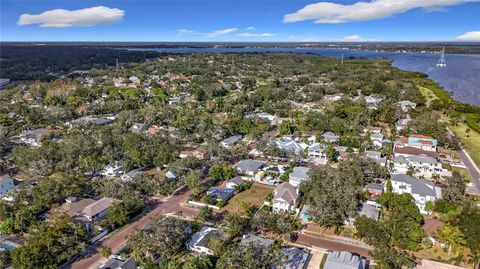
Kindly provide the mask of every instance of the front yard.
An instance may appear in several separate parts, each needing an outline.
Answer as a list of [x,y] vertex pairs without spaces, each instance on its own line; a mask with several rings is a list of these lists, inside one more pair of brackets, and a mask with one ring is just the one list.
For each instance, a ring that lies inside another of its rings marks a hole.
[[266,196],[274,190],[274,187],[264,185],[256,183],[253,183],[250,188],[242,192],[235,195],[228,203],[223,209],[230,212],[235,212],[240,209],[243,203],[247,203],[254,206],[258,208],[262,206]]

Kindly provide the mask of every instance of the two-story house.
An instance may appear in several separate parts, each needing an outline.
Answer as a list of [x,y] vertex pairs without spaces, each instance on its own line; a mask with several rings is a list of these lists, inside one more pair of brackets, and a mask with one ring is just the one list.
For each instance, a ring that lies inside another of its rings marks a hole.
[[406,157],[402,155],[393,158],[394,170],[393,174],[406,174],[409,168],[413,167],[415,175],[421,176],[426,178],[430,178],[434,175],[438,175],[442,174],[443,169],[441,163],[435,158],[430,157],[422,154],[423,155],[412,155]]
[[297,187],[299,186],[301,182],[308,180],[310,178],[309,171],[310,173],[310,168],[308,167],[303,167],[299,166],[301,167],[294,167],[292,171],[289,175],[289,182],[292,186]]
[[[434,202],[442,197],[442,191],[440,187],[435,186],[435,184],[429,181],[423,179],[419,179],[406,175],[398,175],[392,174],[390,179],[392,188],[392,192],[399,194],[407,193],[411,194],[414,199],[417,206],[422,214],[428,214],[429,212],[425,210],[425,206],[427,202]],[[385,191],[386,189],[386,183],[385,185]]]
[[272,200],[272,208],[273,212],[296,212],[299,204],[299,195],[298,188],[287,182],[286,182],[277,186],[273,192],[274,196]]

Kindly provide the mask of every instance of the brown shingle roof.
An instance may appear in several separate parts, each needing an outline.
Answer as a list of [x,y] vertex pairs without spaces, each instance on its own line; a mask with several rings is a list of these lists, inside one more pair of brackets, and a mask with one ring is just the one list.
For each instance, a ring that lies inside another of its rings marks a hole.
[[438,158],[441,156],[437,152],[427,151],[422,150],[422,149],[411,147],[402,147],[404,148],[399,147],[394,149],[394,153],[404,154],[413,155],[419,155],[423,154],[434,158]]
[[105,197],[99,200],[92,203],[85,207],[82,212],[85,216],[90,217],[92,217],[110,207],[113,203],[121,201],[113,198]]
[[434,233],[439,229],[445,225],[443,222],[435,219],[425,219],[422,228],[426,234],[430,236]]

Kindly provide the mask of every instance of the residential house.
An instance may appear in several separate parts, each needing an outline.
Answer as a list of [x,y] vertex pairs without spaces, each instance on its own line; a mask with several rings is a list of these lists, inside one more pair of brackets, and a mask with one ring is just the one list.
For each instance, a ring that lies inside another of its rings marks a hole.
[[[370,204],[364,201],[357,212],[359,216],[364,216],[371,219],[375,220],[379,220],[380,212],[379,205]],[[355,224],[355,218],[350,218],[346,220],[345,220],[344,224],[346,225],[350,225],[354,226]]]
[[246,160],[241,160],[236,166],[237,173],[248,176],[252,177],[256,175],[256,173],[266,164],[262,161],[255,160],[249,159],[244,159]]
[[322,134],[322,136],[323,140],[324,140],[330,143],[336,143],[338,140],[339,138],[340,137],[331,132],[326,132]]
[[394,174],[406,174],[409,168],[413,166],[414,174],[423,177],[430,178],[434,175],[440,175],[444,172],[441,163],[435,158],[429,157],[422,154],[422,155],[400,156],[394,157],[393,161],[394,167]]
[[115,164],[109,164],[106,166],[104,168],[99,174],[106,177],[113,177],[117,175],[125,173],[124,172],[124,170],[122,166],[117,162],[113,163]]
[[[430,213],[424,209],[427,202],[434,202],[442,197],[442,191],[440,187],[435,186],[435,184],[429,181],[423,179],[419,179],[406,175],[398,175],[392,174],[390,179],[392,187],[392,192],[397,194],[410,193],[415,200],[415,203],[420,210],[421,214],[425,214]],[[386,189],[386,183],[385,185],[385,191]]]
[[119,257],[116,257],[109,259],[106,263],[100,266],[99,269],[136,269],[138,268],[138,264],[134,258],[122,259],[124,258]]
[[274,195],[272,201],[272,210],[275,212],[296,212],[299,204],[299,192],[297,188],[289,183],[285,182],[277,186],[273,192]]
[[372,143],[377,149],[381,149],[383,146],[384,135],[380,133],[375,133],[370,135],[370,139]]
[[150,125],[142,123],[135,123],[130,127],[129,131],[133,133],[139,134],[147,131],[150,127]]
[[255,114],[256,117],[264,120],[270,122],[271,126],[279,124],[279,118],[274,115],[268,113],[262,112],[258,112],[260,113]]
[[243,184],[244,184],[244,180],[240,177],[238,176],[226,182],[226,188],[233,189],[234,189],[239,186]]
[[193,235],[193,236],[187,243],[187,248],[192,251],[208,255],[214,255],[214,252],[208,246],[208,245],[212,238],[218,238],[223,240],[227,237],[223,232],[218,229],[204,226],[200,231]]
[[301,182],[308,180],[311,177],[309,176],[310,168],[308,167],[294,167],[293,171],[289,174],[289,182],[292,186],[297,187],[299,186]]
[[4,196],[10,192],[11,191],[12,191],[15,185],[15,183],[14,179],[7,174],[3,174],[5,175],[0,176],[0,196]]
[[125,174],[121,176],[121,179],[124,181],[129,181],[133,180],[138,177],[144,174],[143,169],[144,168],[136,168],[138,169],[134,169]]
[[327,146],[319,143],[313,143],[308,149],[308,157],[309,157],[311,161],[317,164],[326,164],[328,159],[327,156]]
[[289,137],[282,137],[282,138],[275,140],[276,146],[283,152],[288,153],[301,154],[308,146],[307,144],[303,143],[301,143]]
[[323,269],[365,269],[367,263],[366,259],[365,259],[346,251],[332,251],[334,252],[329,252],[327,258],[323,267]]
[[250,234],[245,234],[244,236],[243,234],[241,241],[240,240],[240,245],[245,245],[252,244],[259,245],[267,247],[272,247],[275,241],[271,239],[262,237],[256,235]]
[[362,134],[363,136],[367,134],[380,134],[382,132],[382,128],[380,127],[375,127],[369,126],[365,128],[364,127]]
[[377,151],[365,151],[365,153],[364,153],[366,157],[371,159],[377,162],[380,166],[384,167],[386,164],[386,158],[382,158],[381,156],[381,152]]
[[221,145],[226,148],[229,148],[235,144],[239,142],[243,139],[243,136],[238,134],[237,135],[233,135],[227,138],[220,142]]
[[95,221],[99,220],[103,218],[107,215],[109,209],[112,205],[116,203],[120,203],[122,201],[117,199],[106,197],[104,197],[88,205],[82,210],[81,214],[85,217],[90,221]]
[[325,95],[324,98],[326,101],[333,102],[340,101],[343,96],[343,93],[335,93],[337,94]]
[[441,228],[445,225],[445,223],[439,220],[435,219],[430,219],[426,218],[425,220],[424,218],[424,224],[422,225],[422,229],[424,232],[428,237],[428,238],[433,245],[435,245],[438,243],[434,236],[433,235]]
[[399,131],[407,129],[408,125],[411,120],[411,118],[409,117],[401,119],[399,119],[396,123],[396,127],[397,131]]
[[178,177],[178,176],[174,173],[171,171],[166,171],[164,175],[167,180],[169,181],[173,181],[179,178]]
[[407,112],[412,109],[415,109],[416,107],[416,103],[406,100],[402,101],[396,103],[399,105],[403,112]]
[[418,135],[420,134],[416,134],[409,137],[408,138],[408,146],[421,149],[427,151],[436,151],[436,146],[437,148],[438,141],[430,136]]
[[200,160],[204,160],[208,158],[208,153],[204,151],[200,150],[184,150],[180,152],[179,157],[181,158],[194,157]]
[[366,188],[367,191],[369,196],[372,198],[376,198],[383,194],[384,185],[383,184],[367,183]]
[[406,157],[422,155],[437,159],[441,157],[442,156],[438,153],[433,151],[427,151],[417,148],[406,146],[402,147],[395,147],[393,153],[395,158],[396,157],[402,156]]
[[208,195],[214,198],[217,202],[222,202],[226,203],[234,194],[234,190],[230,188],[224,188],[214,187],[210,187],[207,192],[207,196]]
[[375,96],[371,95],[369,96],[365,96],[364,99],[366,104],[369,109],[377,109],[378,105],[385,99],[383,97]]
[[38,129],[21,132],[20,134],[20,141],[25,144],[32,146],[40,146],[42,141],[45,140],[56,140],[60,138],[60,134],[61,134],[60,130],[55,129],[51,129],[42,128]]
[[281,264],[272,266],[272,269],[306,269],[310,261],[311,257],[312,256],[308,250],[294,247],[287,247],[281,249],[281,253],[285,258],[285,259]]
[[85,124],[92,124],[96,126],[103,126],[111,124],[114,120],[115,118],[114,116],[102,117],[85,116],[71,121],[66,123],[67,126],[71,126]]

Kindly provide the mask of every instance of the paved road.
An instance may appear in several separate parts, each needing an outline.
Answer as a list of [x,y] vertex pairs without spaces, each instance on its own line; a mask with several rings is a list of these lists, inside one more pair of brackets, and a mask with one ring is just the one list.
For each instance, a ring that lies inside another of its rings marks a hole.
[[338,251],[347,251],[358,254],[365,257],[370,257],[368,253],[370,250],[365,248],[354,246],[347,244],[342,243],[328,240],[324,239],[314,236],[303,234],[299,234],[297,239],[294,243],[304,245],[310,247],[314,247],[331,250]]
[[476,165],[467,154],[465,150],[463,149],[459,151],[461,158],[463,162],[469,171],[473,179],[473,182],[479,192],[480,190],[480,172]]
[[[154,216],[161,214],[173,214],[179,212],[181,212],[184,217],[190,218],[196,216],[198,211],[194,209],[181,207],[180,204],[191,192],[186,192],[184,193],[170,197],[157,204],[153,210],[138,220],[130,224],[114,236],[104,241],[101,245],[109,247],[114,252],[118,251],[125,244],[128,237],[136,231],[144,228],[151,220]],[[99,253],[100,246],[89,246],[84,256],[73,263],[61,268],[77,269],[96,268],[102,263],[106,261]]]

